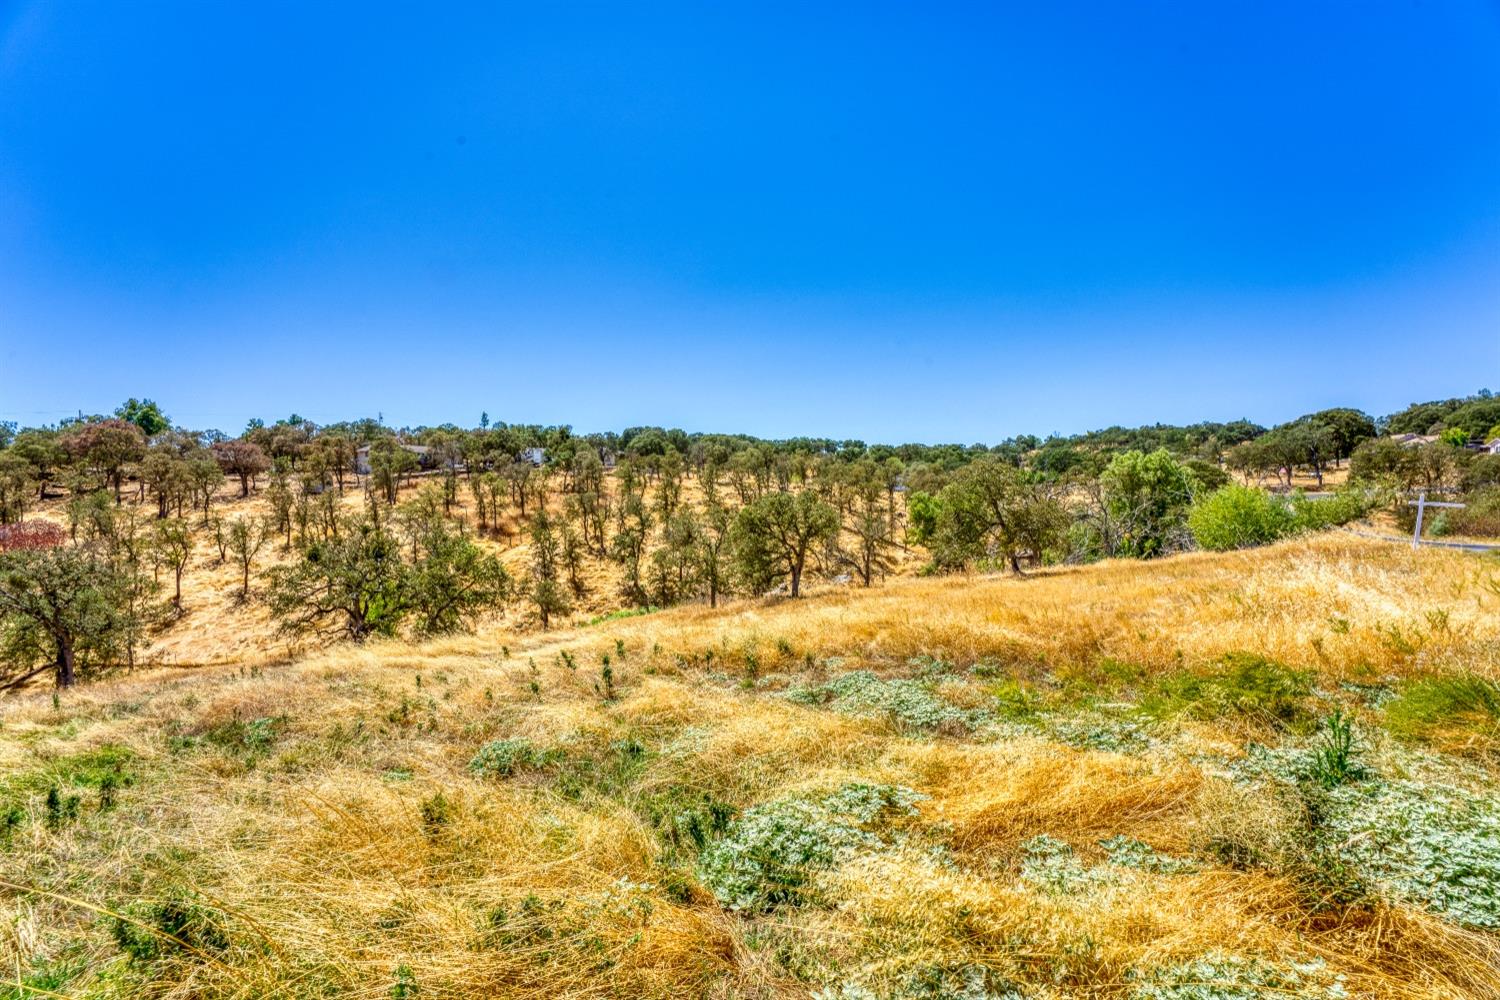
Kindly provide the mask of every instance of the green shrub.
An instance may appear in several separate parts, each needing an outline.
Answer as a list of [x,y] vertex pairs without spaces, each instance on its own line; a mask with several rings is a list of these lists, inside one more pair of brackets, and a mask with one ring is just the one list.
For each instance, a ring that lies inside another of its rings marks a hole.
[[458,814],[457,807],[439,790],[420,804],[420,812],[424,834],[430,838],[437,838]]
[[579,799],[591,794],[615,797],[625,796],[649,765],[652,755],[645,744],[632,737],[610,741],[606,746],[570,747],[569,752],[553,751],[548,754],[546,763],[556,769],[554,786],[559,793],[571,799]]
[[513,738],[493,741],[482,746],[468,764],[469,771],[477,775],[503,778],[508,777],[521,768],[539,766],[546,762],[548,755],[534,747],[530,741],[522,738]]
[[1143,841],[1123,835],[1118,835],[1098,842],[1108,852],[1110,864],[1160,874],[1178,874],[1196,871],[1198,866],[1190,860],[1158,853]]
[[736,814],[734,807],[701,790],[674,785],[650,795],[641,797],[633,803],[635,810],[645,818],[671,852],[680,851],[701,851],[707,844],[727,831]]
[[137,961],[148,961],[185,952],[204,957],[228,948],[229,938],[224,928],[224,914],[200,902],[195,893],[187,892],[163,900],[138,902],[125,907],[121,913],[111,918],[110,930],[116,944],[127,956]]
[[1281,860],[1265,857],[1242,860],[1279,864],[1297,881],[1310,884],[1312,897],[1346,903],[1370,894],[1419,906],[1466,926],[1500,929],[1500,800],[1440,783],[1385,779],[1365,771],[1355,780],[1327,789],[1319,780],[1316,750],[1303,746],[1272,748],[1252,746],[1244,759],[1232,766],[1239,777],[1252,783],[1268,782],[1299,803],[1301,829],[1295,844],[1280,852]]
[[76,754],[59,757],[34,770],[17,770],[0,778],[0,794],[21,798],[32,794],[43,793],[52,788],[66,789],[81,788],[98,790],[106,787],[112,790],[131,785],[135,779],[131,769],[136,755],[128,748],[116,745],[105,745]]
[[1322,739],[1312,758],[1312,778],[1326,788],[1333,788],[1364,778],[1368,773],[1356,758],[1356,744],[1352,721],[1340,711],[1336,710],[1326,718]]
[[1406,781],[1369,781],[1356,785],[1347,785],[1328,791],[1329,809],[1323,824],[1340,857],[1383,895],[1424,907],[1462,925],[1491,929],[1500,928],[1500,805],[1493,797],[1477,796],[1455,787]]
[[[1465,492],[1473,493],[1488,487],[1500,487],[1500,453],[1478,455],[1469,462],[1463,472],[1460,485]],[[1500,433],[1495,433],[1495,437],[1500,437]],[[1500,432],[1500,428],[1495,429]]]
[[1291,499],[1294,518],[1294,530],[1299,532],[1323,530],[1345,524],[1363,517],[1369,512],[1370,506],[1362,492],[1351,490],[1346,490],[1325,498],[1308,498],[1299,493]]
[[726,909],[759,912],[797,901],[811,875],[849,858],[859,851],[879,848],[885,843],[880,830],[892,820],[915,813],[916,792],[900,786],[853,783],[819,799],[790,798],[771,801],[747,810],[729,829],[725,836],[704,850],[698,862],[698,877]]
[[401,964],[396,967],[394,981],[390,991],[391,1000],[409,1000],[418,996],[421,990],[409,965]]
[[971,727],[981,721],[980,715],[960,709],[937,696],[925,682],[908,679],[882,680],[869,671],[860,670],[845,674],[820,687],[791,689],[786,696],[792,700],[804,704],[829,704],[837,711],[853,715],[887,717],[903,728],[929,731],[945,725]]
[[1465,507],[1443,511],[1445,525],[1449,534],[1485,537],[1500,537],[1500,486],[1491,485],[1474,491],[1464,498]]
[[1205,496],[1193,504],[1188,516],[1188,525],[1195,541],[1203,549],[1222,551],[1267,544],[1293,532],[1296,518],[1286,504],[1263,490],[1232,484]]
[[1196,501],[1189,513],[1188,524],[1196,543],[1203,549],[1222,551],[1262,545],[1299,533],[1326,529],[1353,521],[1368,513],[1369,503],[1361,491],[1347,490],[1330,497],[1312,499],[1298,493],[1288,501],[1259,489],[1230,484]]
[[1398,737],[1429,742],[1441,738],[1447,744],[1468,744],[1489,750],[1500,736],[1500,683],[1476,676],[1431,677],[1417,681],[1404,688],[1396,698],[1386,703],[1384,709],[1387,728]]
[[9,973],[10,983],[0,983],[0,1000],[30,1000],[43,997],[64,996],[63,990],[84,970],[84,963],[80,958],[60,957],[48,960],[38,957],[31,960],[29,971],[21,972],[18,967]]
[[285,717],[263,717],[247,721],[236,718],[218,724],[206,731],[203,736],[207,741],[229,752],[242,754],[249,759],[268,753],[285,721]]
[[47,791],[44,801],[44,824],[49,829],[57,829],[78,817],[81,800],[79,796],[64,794],[55,786],[51,786]]
[[1164,447],[1148,454],[1135,450],[1116,454],[1099,477],[1105,507],[1119,526],[1118,548],[1122,555],[1150,558],[1184,546],[1183,530],[1196,483],[1192,475]]
[[1115,878],[1107,868],[1086,867],[1076,858],[1072,846],[1045,833],[1026,840],[1021,846],[1022,861],[1020,876],[1023,881],[1042,891],[1058,895],[1078,894],[1108,884]]
[[1190,458],[1181,463],[1194,480],[1194,495],[1211,493],[1224,487],[1231,482],[1229,474],[1216,463],[1196,458]]
[[1143,710],[1159,718],[1184,717],[1207,720],[1228,717],[1239,717],[1286,727],[1307,719],[1306,701],[1312,690],[1310,673],[1296,670],[1256,654],[1241,652],[1229,654],[1207,671],[1184,671],[1168,675],[1157,681],[1156,688],[1143,699]]

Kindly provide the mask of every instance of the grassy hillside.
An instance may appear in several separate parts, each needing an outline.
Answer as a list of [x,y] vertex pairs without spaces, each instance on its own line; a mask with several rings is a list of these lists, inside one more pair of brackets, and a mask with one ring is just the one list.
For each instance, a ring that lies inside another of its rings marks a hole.
[[[242,571],[232,554],[222,555],[204,518],[194,511],[185,520],[194,544],[182,581],[183,613],[166,616],[148,631],[138,657],[146,664],[191,667],[228,664],[242,666],[284,663],[306,651],[303,644],[279,631],[264,599],[267,569],[295,561],[302,547],[278,535],[269,537],[253,558],[249,599],[241,599]],[[451,516],[486,551],[497,554],[517,582],[525,579],[533,557],[526,523],[513,508],[496,517],[498,530],[479,536],[473,499],[463,488]],[[613,561],[587,551],[583,557],[584,593],[569,595],[572,609],[565,619],[583,623],[626,609],[621,590],[621,568]],[[216,491],[213,512],[225,521],[265,519],[271,511],[264,488],[243,498],[232,482]],[[478,631],[485,636],[507,636],[537,626],[524,600],[518,599],[489,611],[480,621]],[[155,519],[155,506],[128,492],[120,511],[137,519],[141,532],[147,532]],[[67,498],[54,497],[34,510],[31,517],[68,527]],[[893,573],[913,574],[927,559],[922,550],[902,548],[891,553]],[[366,491],[353,484],[338,498],[337,509],[342,515],[358,515],[369,503]],[[436,489],[434,475],[414,476],[398,493],[402,503],[419,496],[423,488]],[[685,479],[680,489],[683,502],[702,505],[702,487],[698,479]],[[567,496],[553,490],[547,497],[548,512],[561,517]],[[169,569],[155,574],[165,591],[156,598],[159,605],[172,595],[172,579]],[[613,475],[604,476],[604,487],[618,503],[619,484]],[[654,486],[647,495],[656,498]]]
[[799,601],[741,602],[726,609],[684,608],[525,638],[500,633],[423,645],[344,646],[285,665],[163,669],[62,694],[30,693],[0,705],[2,997],[952,997],[1493,997],[1500,989],[1500,815],[1494,785],[1500,721],[1500,563],[1472,556],[1330,536],[1240,553],[1052,570],[1032,578],[900,579],[869,591],[835,588]]

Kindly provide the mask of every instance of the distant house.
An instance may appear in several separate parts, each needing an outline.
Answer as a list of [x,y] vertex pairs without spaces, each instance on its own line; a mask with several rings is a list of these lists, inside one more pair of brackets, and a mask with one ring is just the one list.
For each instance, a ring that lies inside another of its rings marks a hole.
[[1486,453],[1494,455],[1500,455],[1500,436],[1485,443],[1481,450]]
[[520,460],[528,462],[534,466],[540,466],[544,464],[546,458],[546,454],[544,449],[540,447],[529,447],[522,450],[519,456]]
[[[428,446],[408,444],[402,443],[400,447],[416,455],[420,467],[425,469],[433,467],[436,463]],[[371,471],[370,460],[370,445],[365,445],[356,450],[355,457],[355,470],[357,474],[368,475]]]

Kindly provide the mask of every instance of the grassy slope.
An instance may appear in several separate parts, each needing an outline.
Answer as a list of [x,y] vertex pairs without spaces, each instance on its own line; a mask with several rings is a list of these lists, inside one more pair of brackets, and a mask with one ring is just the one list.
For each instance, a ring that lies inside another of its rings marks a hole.
[[[1278,851],[1297,824],[1280,797],[1221,776],[1250,740],[1294,741],[1335,703],[1358,713],[1369,760],[1392,769],[1414,752],[1385,738],[1365,693],[1412,678],[1500,674],[1500,569],[1493,560],[1330,537],[1249,552],[1059,570],[1029,579],[902,579],[868,592],[834,588],[799,602],[743,602],[715,612],[694,607],[545,635],[334,649],[283,667],[158,671],[51,697],[35,694],[0,705],[0,807],[13,806],[0,866],[4,962],[43,996],[138,997],[802,996],[839,980],[919,996],[924,975],[967,967],[1023,987],[1027,996],[1132,996],[1134,975],[1223,951],[1278,964],[1318,957],[1360,997],[1492,997],[1500,990],[1500,955],[1492,937],[1390,899],[1331,902]],[[728,913],[695,875],[699,834],[713,841],[732,812],[787,797],[818,797],[853,780],[906,786],[926,797],[881,835],[885,845],[817,871],[770,913]],[[1281,723],[1238,702],[1203,713],[1179,682],[1234,651],[1253,651],[1314,676]],[[1071,844],[1081,865],[1098,866],[1103,838],[1123,834],[1198,863],[1189,874],[1113,868],[1102,884],[1060,891],[1023,876],[1024,846],[1041,833]],[[882,678],[922,677],[871,714],[785,698],[789,688],[821,686],[862,667]],[[1492,795],[1489,736],[1469,730],[1463,759],[1438,758],[1445,779]],[[481,745],[522,738],[533,753],[507,777],[473,775],[467,765]],[[1260,849],[1257,860],[1232,866],[1215,844]]]

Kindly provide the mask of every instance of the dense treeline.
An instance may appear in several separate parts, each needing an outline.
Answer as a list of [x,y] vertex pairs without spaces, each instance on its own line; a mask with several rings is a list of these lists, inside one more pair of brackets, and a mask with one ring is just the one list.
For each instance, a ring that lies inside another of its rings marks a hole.
[[1472,439],[1491,440],[1500,428],[1500,400],[1491,391],[1483,390],[1471,396],[1412,404],[1405,409],[1384,419],[1382,429],[1388,434],[1437,434],[1449,430],[1460,430]]
[[[1438,531],[1500,531],[1500,456],[1477,456],[1467,442],[1500,405],[1483,392],[1469,399],[1419,404],[1379,422],[1352,408],[1327,409],[1269,429],[1245,422],[1107,429],[1066,438],[1013,437],[996,445],[879,445],[819,438],[777,440],[641,426],[606,434],[575,434],[570,427],[491,423],[394,429],[369,419],[318,426],[296,415],[269,424],[256,420],[237,436],[176,427],[151,400],[129,400],[114,412],[43,427],[0,426],[0,639],[6,685],[52,670],[61,685],[82,673],[134,663],[148,636],[184,613],[183,577],[196,551],[233,568],[239,600],[262,600],[290,636],[432,635],[472,628],[481,617],[502,614],[546,628],[610,578],[615,607],[640,608],[780,590],[795,598],[808,574],[872,585],[907,559],[940,571],[993,567],[1023,573],[1029,565],[1113,557],[1147,558],[1195,546],[1232,548],[1349,520],[1379,501],[1406,515],[1399,491],[1417,488],[1464,491],[1471,507],[1437,523]],[[1321,484],[1326,470],[1350,461],[1354,488],[1333,499],[1277,498],[1231,479],[1290,488],[1300,472]],[[1439,439],[1402,445],[1379,431],[1419,425]],[[505,566],[496,552],[525,544],[525,566]],[[49,506],[50,519],[24,519],[39,503]]]

